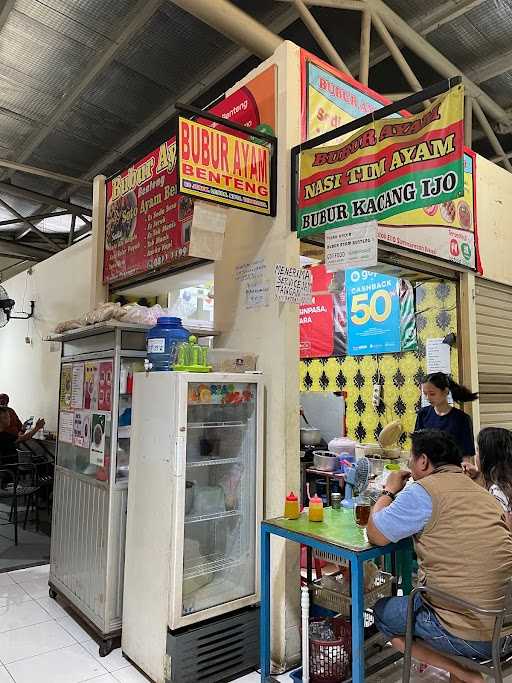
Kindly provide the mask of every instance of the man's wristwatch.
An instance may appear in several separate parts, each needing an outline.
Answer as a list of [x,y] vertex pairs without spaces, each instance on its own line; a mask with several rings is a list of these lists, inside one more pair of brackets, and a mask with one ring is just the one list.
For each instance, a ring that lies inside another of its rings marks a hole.
[[396,497],[396,494],[386,489],[384,489],[381,494],[381,496],[386,496],[390,498],[391,498],[392,501],[394,501]]

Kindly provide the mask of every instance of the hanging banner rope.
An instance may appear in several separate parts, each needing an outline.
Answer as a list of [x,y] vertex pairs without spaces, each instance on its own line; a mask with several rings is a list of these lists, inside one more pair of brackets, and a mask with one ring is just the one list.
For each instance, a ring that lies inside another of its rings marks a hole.
[[299,181],[297,223],[298,237],[304,237],[331,229],[375,219],[380,220],[402,212],[448,201],[463,196],[464,191],[463,86],[458,84],[421,113],[407,118],[383,118],[358,129],[349,139],[333,146],[312,148],[302,151],[299,156]]

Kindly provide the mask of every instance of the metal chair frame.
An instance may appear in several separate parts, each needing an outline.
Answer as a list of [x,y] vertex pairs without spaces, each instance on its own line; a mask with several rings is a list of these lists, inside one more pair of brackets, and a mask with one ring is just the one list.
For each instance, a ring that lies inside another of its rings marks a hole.
[[[23,529],[26,529],[30,508],[33,507],[36,514],[36,529],[39,530],[39,513],[36,496],[40,489],[37,483],[37,465],[30,463],[17,463],[4,463],[0,469],[0,482],[5,483],[6,478],[9,480],[6,487],[0,489],[0,500],[9,498],[12,502],[7,522],[0,523],[0,526],[6,526],[10,524],[14,525],[14,537],[15,545],[18,546],[18,499],[26,497],[25,513],[23,525]],[[20,484],[20,470],[25,472],[30,471],[32,474],[32,484],[29,486],[24,486]]]
[[452,605],[483,616],[494,616],[495,620],[491,644],[492,650],[491,659],[481,662],[465,657],[444,655],[468,669],[492,676],[497,683],[503,683],[503,667],[512,665],[512,651],[502,656],[501,647],[501,642],[504,635],[510,635],[502,633],[505,625],[509,632],[511,628],[509,623],[512,613],[512,578],[507,581],[505,594],[502,608],[497,610],[490,610],[481,608],[471,603],[434,588],[422,586],[416,588],[409,594],[408,603],[405,644],[402,683],[409,683],[411,672],[411,656],[415,616],[414,609],[414,601],[416,594],[422,594],[427,593],[444,601],[445,606]]

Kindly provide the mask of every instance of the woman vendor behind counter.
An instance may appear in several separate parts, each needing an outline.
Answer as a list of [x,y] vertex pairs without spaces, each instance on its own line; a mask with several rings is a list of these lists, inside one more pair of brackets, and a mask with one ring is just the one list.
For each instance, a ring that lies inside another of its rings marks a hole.
[[422,386],[423,394],[430,405],[420,409],[417,415],[415,431],[426,429],[437,429],[451,434],[462,451],[464,458],[474,457],[475,453],[475,447],[472,422],[470,416],[460,409],[449,405],[448,398],[450,392],[454,401],[458,403],[472,402],[478,398],[478,394],[472,392],[467,388],[457,383],[444,373],[436,372],[428,376]]

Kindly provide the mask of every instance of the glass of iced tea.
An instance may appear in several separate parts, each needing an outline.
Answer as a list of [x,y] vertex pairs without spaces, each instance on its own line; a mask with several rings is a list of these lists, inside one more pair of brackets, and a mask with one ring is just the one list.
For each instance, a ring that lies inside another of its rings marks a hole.
[[369,519],[371,510],[371,499],[367,496],[359,496],[355,499],[354,506],[354,516],[356,524],[359,528],[366,528],[368,524]]

